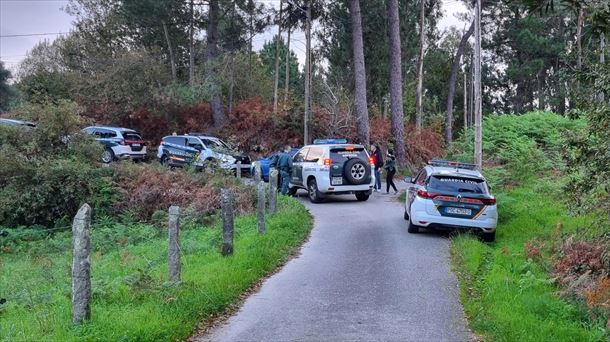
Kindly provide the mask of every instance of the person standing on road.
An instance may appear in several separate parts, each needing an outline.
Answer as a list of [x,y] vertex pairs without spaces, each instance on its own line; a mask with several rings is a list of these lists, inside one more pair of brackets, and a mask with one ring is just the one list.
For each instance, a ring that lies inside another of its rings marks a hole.
[[372,156],[374,162],[375,170],[374,168],[375,180],[375,184],[374,191],[376,192],[381,190],[381,168],[383,167],[384,163],[382,153],[378,146],[374,143],[371,148]]
[[389,150],[387,156],[387,160],[384,166],[384,168],[386,171],[386,193],[389,194],[390,186],[394,189],[394,193],[397,194],[398,192],[397,188],[393,181],[394,176],[396,172],[396,166],[395,157],[392,150]]
[[292,159],[290,155],[291,147],[290,145],[285,145],[283,153],[279,154],[276,161],[276,166],[279,171],[280,177],[281,192],[284,196],[288,194],[288,188],[293,166]]

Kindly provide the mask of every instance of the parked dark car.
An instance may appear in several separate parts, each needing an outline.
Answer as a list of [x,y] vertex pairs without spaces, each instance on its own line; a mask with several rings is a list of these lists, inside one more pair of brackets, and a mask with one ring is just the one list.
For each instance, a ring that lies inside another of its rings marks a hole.
[[[270,181],[269,180],[270,165],[274,157],[282,153],[280,152],[276,152],[266,157],[259,159],[252,163],[252,168],[251,166],[250,172],[251,176],[254,176],[256,166],[258,163],[261,167],[261,171],[262,179],[266,182]],[[289,154],[291,158],[301,149],[297,146],[296,148],[292,148]]]

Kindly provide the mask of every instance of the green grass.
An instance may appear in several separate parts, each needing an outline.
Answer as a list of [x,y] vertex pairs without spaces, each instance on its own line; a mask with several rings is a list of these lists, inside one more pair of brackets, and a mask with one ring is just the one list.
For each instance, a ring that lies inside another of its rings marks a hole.
[[605,323],[592,321],[578,303],[569,302],[556,295],[557,289],[549,278],[549,255],[545,255],[539,263],[528,259],[524,249],[525,243],[536,238],[547,246],[558,239],[557,224],[563,223],[563,234],[577,231],[589,225],[591,218],[568,216],[561,202],[561,193],[556,182],[547,180],[527,183],[510,191],[497,194],[500,219],[498,226],[496,243],[486,244],[471,236],[464,235],[453,239],[452,252],[455,270],[460,280],[461,296],[472,329],[489,341],[603,341],[609,338],[603,327]]
[[220,257],[221,231],[218,225],[212,228],[201,227],[184,230],[181,235],[182,259],[182,284],[175,286],[167,283],[167,240],[161,235],[153,234],[151,239],[134,245],[105,246],[91,256],[93,293],[92,319],[79,327],[71,324],[70,286],[71,252],[69,248],[49,254],[21,252],[2,255],[0,259],[0,295],[8,300],[0,309],[0,340],[14,341],[19,340],[176,340],[188,337],[200,321],[225,310],[247,289],[282,263],[308,236],[313,221],[303,206],[293,199],[280,197],[278,214],[268,217],[266,234],[258,235],[255,216],[250,215],[236,219],[235,255],[228,257]]

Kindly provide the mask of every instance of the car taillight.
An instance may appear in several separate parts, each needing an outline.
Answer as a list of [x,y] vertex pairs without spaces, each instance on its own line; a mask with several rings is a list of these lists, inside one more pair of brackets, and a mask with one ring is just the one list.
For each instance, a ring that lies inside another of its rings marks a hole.
[[160,145],[162,145],[164,142],[162,139],[159,144]]
[[438,194],[430,192],[428,192],[424,190],[418,190],[417,192],[417,196],[421,198],[428,199],[432,199],[438,195]]
[[490,198],[486,199],[480,199],[483,204],[486,205],[495,205],[496,203],[496,199],[494,198]]
[[373,157],[369,157],[368,160],[369,158],[369,162],[372,166],[373,165],[375,164],[374,159]]
[[331,164],[331,159],[327,159],[329,158],[325,159],[324,160],[324,166],[330,166]]
[[118,143],[121,145],[126,145],[128,144],[124,141],[126,140],[122,140]]

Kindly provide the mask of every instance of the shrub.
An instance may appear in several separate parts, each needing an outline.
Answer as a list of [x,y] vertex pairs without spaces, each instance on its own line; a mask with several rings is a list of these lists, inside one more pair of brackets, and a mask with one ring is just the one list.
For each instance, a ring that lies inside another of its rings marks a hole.
[[179,205],[183,210],[192,212],[200,218],[211,214],[220,207],[218,188],[233,188],[235,194],[236,210],[240,213],[245,213],[250,211],[254,202],[254,194],[252,188],[240,184],[234,177],[220,173],[216,175],[179,170],[171,171],[159,166],[133,164],[129,163],[120,163],[114,167],[115,171],[115,181],[123,199],[115,204],[114,208],[117,213],[131,213],[141,220],[150,220],[156,212],[165,211],[172,205]]
[[[506,185],[512,181],[517,180],[533,179],[542,174],[552,172],[565,172],[566,168],[562,158],[566,141],[564,132],[581,130],[585,125],[584,121],[571,119],[548,112],[531,112],[521,115],[492,115],[485,117],[483,125],[483,156],[485,166],[502,167],[509,173],[499,174],[499,185]],[[468,129],[449,149],[449,158],[465,161],[473,161],[474,141],[474,130]]]
[[20,127],[0,127],[0,221],[8,225],[50,225],[73,216],[84,201],[89,202],[102,212],[112,200],[104,196],[104,190],[110,186],[110,178],[108,172],[97,167],[95,162],[101,154],[101,146],[80,132],[85,123],[80,114],[79,107],[69,102],[61,101],[57,104],[29,105],[11,114],[17,117],[37,121],[37,128],[27,130]]

